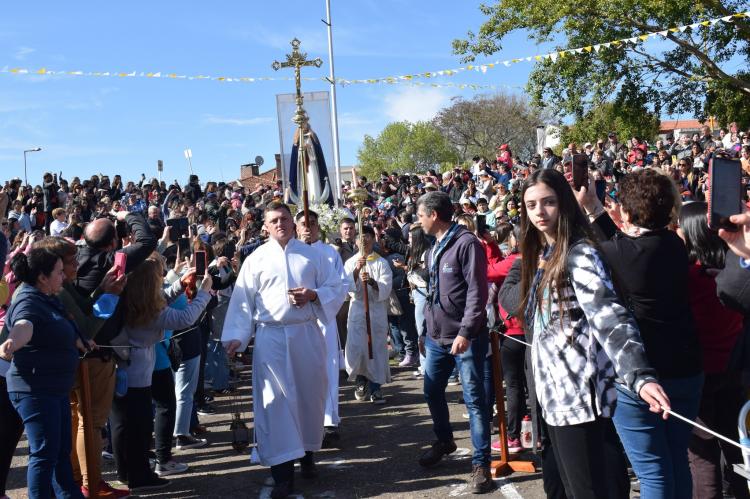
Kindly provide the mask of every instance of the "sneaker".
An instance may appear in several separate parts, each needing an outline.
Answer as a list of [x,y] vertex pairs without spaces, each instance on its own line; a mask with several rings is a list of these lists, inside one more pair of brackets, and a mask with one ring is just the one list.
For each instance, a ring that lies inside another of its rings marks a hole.
[[103,459],[108,460],[114,460],[114,457],[112,453],[106,450],[102,450],[101,455]]
[[199,448],[203,447],[207,445],[207,439],[201,439],[190,436],[178,435],[176,449],[181,450]]
[[[508,438],[508,453],[518,453],[522,451],[522,447],[521,444],[520,439],[512,439]],[[492,442],[491,447],[493,451],[500,452],[501,450],[501,446],[500,439],[496,441]]]
[[197,414],[206,416],[209,415],[215,415],[217,412],[215,408],[211,405],[207,403],[197,409]]
[[326,449],[331,448],[336,448],[340,439],[340,435],[338,431],[338,427],[329,426],[331,427],[325,427],[324,436],[322,443],[322,448]]
[[513,439],[509,438],[508,441],[508,449],[509,453],[518,453],[522,451],[522,447],[521,442],[519,438]]
[[195,427],[191,429],[191,434],[194,436],[202,435],[210,432],[209,431],[205,426],[199,424],[195,426]]
[[370,397],[370,402],[371,402],[376,405],[382,405],[386,403],[386,401],[382,394],[380,390],[377,390],[371,394]]
[[164,463],[157,463],[155,471],[157,475],[161,477],[166,476],[178,474],[186,472],[189,468],[188,464],[181,463],[174,460],[171,460]]
[[166,479],[160,478],[155,475],[149,479],[145,482],[137,485],[131,485],[131,493],[138,494],[154,490],[158,490],[166,487],[170,485],[170,481]]
[[451,376],[448,381],[448,385],[452,386],[456,386],[460,384],[460,380],[458,376]]
[[354,395],[355,395],[355,399],[359,401],[363,401],[367,399],[367,393],[368,391],[365,385],[358,385],[355,390]]
[[156,459],[154,458],[149,458],[149,466],[152,472],[153,470],[154,472],[156,465]]
[[210,395],[206,394],[208,395],[204,395],[204,404],[206,404],[206,405],[213,401],[214,401],[214,396]]
[[466,412],[464,413],[462,413],[462,418],[468,420],[470,419],[470,415]]
[[[97,497],[104,499],[113,499],[130,497],[130,490],[126,489],[116,489],[106,482],[102,480],[99,484],[97,495]],[[88,498],[91,496],[88,488],[84,486],[81,487],[81,492],[84,498]]]
[[473,494],[482,494],[490,492],[495,489],[496,485],[492,479],[489,467],[487,467],[480,465],[473,465],[471,475],[468,481],[469,488]]
[[432,447],[423,453],[419,460],[419,464],[424,467],[431,467],[438,463],[445,455],[449,455],[457,449],[456,443],[452,440],[445,442],[439,441],[433,442]]
[[424,376],[424,372],[420,369],[413,371],[412,376],[418,379],[425,377]]
[[217,395],[229,395],[234,394],[237,390],[237,389],[233,387],[229,387],[227,388],[215,391],[216,396]]
[[293,492],[293,486],[291,482],[281,482],[281,483],[274,485],[270,495],[271,499],[285,499],[289,497]]
[[400,367],[412,367],[417,365],[418,363],[418,359],[411,355],[407,354],[404,358],[398,365]]

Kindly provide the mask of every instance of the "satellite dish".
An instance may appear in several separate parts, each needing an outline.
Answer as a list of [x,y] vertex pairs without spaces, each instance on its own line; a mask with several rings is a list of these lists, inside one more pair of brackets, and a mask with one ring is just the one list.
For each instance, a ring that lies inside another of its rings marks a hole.
[[262,156],[256,156],[255,158],[255,162],[258,166],[262,166],[264,162],[264,160]]

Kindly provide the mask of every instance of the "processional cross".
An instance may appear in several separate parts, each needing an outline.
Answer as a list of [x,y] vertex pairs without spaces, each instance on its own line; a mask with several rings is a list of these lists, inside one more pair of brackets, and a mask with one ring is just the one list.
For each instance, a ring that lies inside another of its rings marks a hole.
[[307,60],[307,54],[299,51],[300,42],[296,37],[291,41],[292,49],[292,53],[286,55],[286,62],[273,61],[272,67],[275,71],[284,68],[294,68],[295,74],[296,98],[296,110],[292,120],[298,127],[298,177],[302,173],[303,185],[303,189],[302,196],[303,200],[304,220],[305,227],[309,227],[309,205],[307,179],[306,164],[304,157],[303,137],[307,130],[307,125],[309,120],[306,112],[303,107],[303,97],[301,91],[301,78],[300,71],[302,67],[314,66],[319,68],[322,64],[322,60],[318,58],[311,60]]

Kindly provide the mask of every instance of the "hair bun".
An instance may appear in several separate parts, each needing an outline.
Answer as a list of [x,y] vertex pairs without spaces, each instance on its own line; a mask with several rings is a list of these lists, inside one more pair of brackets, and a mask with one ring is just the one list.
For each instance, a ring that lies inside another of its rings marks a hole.
[[14,255],[10,263],[11,270],[12,270],[16,280],[21,282],[25,282],[29,279],[30,273],[30,269],[27,257],[25,253],[21,252]]

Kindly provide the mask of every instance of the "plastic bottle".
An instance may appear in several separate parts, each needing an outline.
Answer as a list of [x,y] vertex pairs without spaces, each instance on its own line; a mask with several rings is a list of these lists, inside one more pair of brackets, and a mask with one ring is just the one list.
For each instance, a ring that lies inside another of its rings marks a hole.
[[528,449],[532,449],[532,433],[533,429],[532,422],[529,416],[527,414],[523,419],[521,424],[520,435],[521,444],[522,448]]

